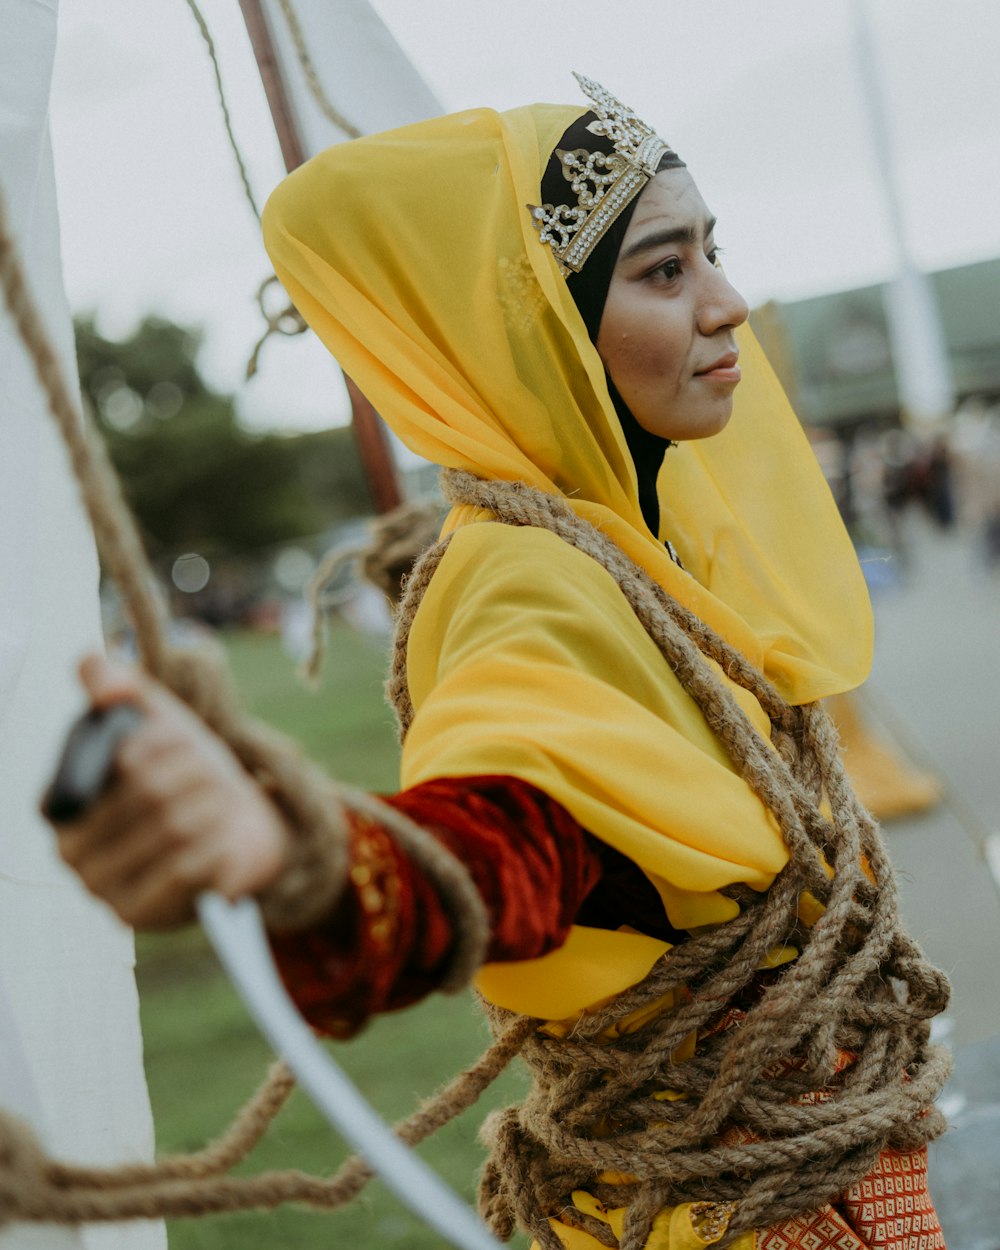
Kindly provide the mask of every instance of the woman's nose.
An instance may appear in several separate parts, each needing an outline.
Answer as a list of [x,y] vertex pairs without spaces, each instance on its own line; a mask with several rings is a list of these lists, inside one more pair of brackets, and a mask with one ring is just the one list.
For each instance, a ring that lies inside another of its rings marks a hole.
[[706,273],[706,287],[699,313],[699,328],[703,334],[710,335],[723,328],[734,328],[744,323],[749,317],[749,307],[745,299],[730,282],[723,271],[713,264],[710,273]]

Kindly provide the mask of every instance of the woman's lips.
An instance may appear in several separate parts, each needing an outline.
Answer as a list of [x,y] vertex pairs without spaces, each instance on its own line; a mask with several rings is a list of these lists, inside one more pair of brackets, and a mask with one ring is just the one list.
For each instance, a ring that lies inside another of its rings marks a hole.
[[694,376],[717,382],[734,384],[739,382],[742,376],[738,361],[738,353],[733,352],[725,355],[703,370],[698,371]]

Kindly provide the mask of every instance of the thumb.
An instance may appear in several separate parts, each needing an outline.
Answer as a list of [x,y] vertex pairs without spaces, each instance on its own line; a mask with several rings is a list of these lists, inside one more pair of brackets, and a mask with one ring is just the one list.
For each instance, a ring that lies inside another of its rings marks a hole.
[[132,702],[141,707],[146,707],[149,701],[147,683],[140,669],[136,666],[109,659],[101,653],[91,653],[84,658],[79,667],[80,680],[94,707],[105,707],[122,702]]

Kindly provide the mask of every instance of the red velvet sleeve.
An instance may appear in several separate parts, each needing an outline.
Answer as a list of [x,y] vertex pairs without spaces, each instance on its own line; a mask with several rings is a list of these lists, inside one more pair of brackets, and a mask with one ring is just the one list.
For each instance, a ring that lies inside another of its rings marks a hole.
[[[283,979],[301,1011],[315,1028],[334,1037],[353,1035],[371,1015],[408,1005],[437,987],[448,964],[454,934],[434,887],[375,821],[356,816],[352,818],[352,866],[347,894],[327,921],[305,931],[271,935],[271,944]],[[582,902],[601,876],[601,862],[586,833],[562,806],[534,787],[507,776],[432,780],[386,800],[440,839],[467,867],[486,906],[490,923],[489,962],[535,958],[562,944]]]

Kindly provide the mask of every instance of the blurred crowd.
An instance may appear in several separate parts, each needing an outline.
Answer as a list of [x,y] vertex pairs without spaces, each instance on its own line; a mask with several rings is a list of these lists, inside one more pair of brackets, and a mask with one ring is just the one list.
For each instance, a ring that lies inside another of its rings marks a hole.
[[957,527],[969,534],[978,555],[987,569],[1000,569],[1000,404],[976,398],[964,401],[947,427],[924,435],[902,427],[883,429],[864,426],[837,431],[828,428],[811,432],[814,449],[859,551],[869,554],[881,551],[892,557],[892,568],[905,567],[908,554],[908,513],[918,510],[943,530]]

